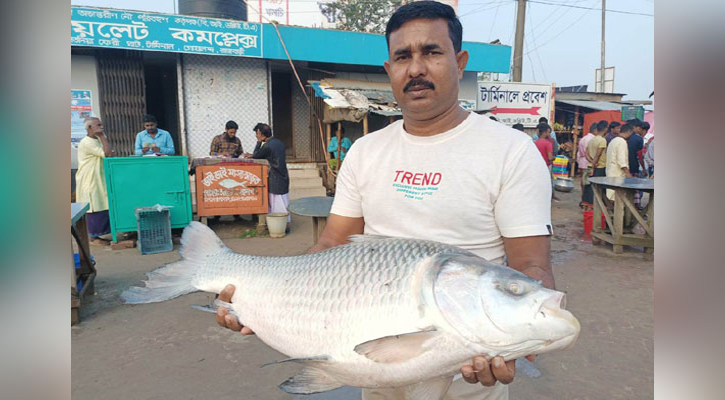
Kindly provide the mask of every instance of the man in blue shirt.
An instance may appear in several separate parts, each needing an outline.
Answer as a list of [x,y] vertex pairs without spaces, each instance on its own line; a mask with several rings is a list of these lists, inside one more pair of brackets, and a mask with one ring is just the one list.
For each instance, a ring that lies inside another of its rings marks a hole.
[[169,133],[162,129],[158,129],[156,118],[152,115],[146,114],[143,119],[145,130],[137,133],[135,143],[135,154],[138,155],[159,154],[174,155],[175,151],[173,141]]

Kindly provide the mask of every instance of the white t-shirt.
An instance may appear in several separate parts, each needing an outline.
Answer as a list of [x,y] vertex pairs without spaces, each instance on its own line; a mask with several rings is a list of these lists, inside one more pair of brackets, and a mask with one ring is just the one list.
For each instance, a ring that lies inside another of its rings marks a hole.
[[547,166],[528,135],[471,112],[464,122],[449,131],[429,137],[413,136],[404,131],[402,120],[357,140],[348,152],[337,179],[337,189],[331,213],[352,218],[365,217],[365,234],[433,240],[459,246],[492,261],[504,256],[503,237],[521,237],[551,234],[550,204],[551,186]]

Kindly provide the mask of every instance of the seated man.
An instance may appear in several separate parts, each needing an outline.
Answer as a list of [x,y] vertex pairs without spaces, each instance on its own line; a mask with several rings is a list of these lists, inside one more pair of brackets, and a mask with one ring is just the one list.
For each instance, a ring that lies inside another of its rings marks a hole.
[[234,121],[229,120],[225,126],[225,131],[221,134],[214,137],[211,144],[210,153],[211,156],[238,158],[243,152],[241,141],[236,135],[238,128],[238,124]]
[[[341,141],[340,148],[340,154],[339,159],[341,164],[342,163],[348,151],[352,145],[352,141],[347,137],[345,135],[345,129],[341,125],[340,130]],[[327,150],[331,155],[333,159],[338,159],[338,139],[336,135],[333,135],[329,143]]]
[[175,153],[174,144],[169,132],[158,128],[156,118],[152,115],[146,114],[143,119],[145,130],[137,133],[135,143],[135,155],[142,155],[159,154],[174,155]]

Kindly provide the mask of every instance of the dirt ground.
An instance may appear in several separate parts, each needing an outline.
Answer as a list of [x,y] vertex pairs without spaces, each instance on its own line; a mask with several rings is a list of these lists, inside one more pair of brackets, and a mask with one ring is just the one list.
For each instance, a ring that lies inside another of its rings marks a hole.
[[[359,399],[359,389],[345,388],[312,397],[288,395],[275,387],[297,372],[298,366],[285,364],[261,368],[261,364],[285,358],[253,337],[245,337],[217,326],[214,315],[189,308],[194,304],[209,304],[214,295],[195,293],[162,303],[143,305],[123,305],[119,297],[121,291],[143,279],[145,273],[159,266],[180,259],[177,252],[142,256],[136,248],[114,251],[109,248],[92,247],[97,264],[96,294],[85,299],[81,312],[81,324],[72,327],[72,397],[77,400],[94,399],[339,399],[346,400]],[[583,228],[578,189],[571,193],[556,193],[561,201],[552,203],[554,230],[552,256],[557,288],[567,293],[567,306],[581,322],[582,330],[577,344],[570,350],[540,356],[536,363],[543,376],[533,379],[518,373],[510,391],[512,399],[641,399],[653,397],[654,325],[654,262],[641,249],[625,247],[625,254],[613,255],[610,245],[594,246],[581,238]],[[302,253],[312,245],[312,225],[309,218],[293,216],[292,233],[281,239],[259,237],[239,239],[252,222],[222,221],[215,229],[230,248],[239,252],[262,255],[292,255]]]

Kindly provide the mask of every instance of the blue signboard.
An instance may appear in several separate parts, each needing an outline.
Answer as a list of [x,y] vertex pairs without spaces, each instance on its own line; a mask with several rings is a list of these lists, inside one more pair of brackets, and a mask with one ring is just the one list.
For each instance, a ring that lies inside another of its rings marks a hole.
[[71,7],[71,45],[130,49],[135,50],[163,51],[185,53],[262,57],[262,25],[258,23],[187,16],[104,9]]

